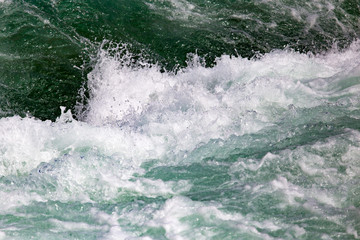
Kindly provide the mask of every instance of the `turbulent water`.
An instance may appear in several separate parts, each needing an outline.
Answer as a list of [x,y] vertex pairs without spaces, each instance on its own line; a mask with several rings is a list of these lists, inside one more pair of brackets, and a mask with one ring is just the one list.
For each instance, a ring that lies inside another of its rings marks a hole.
[[360,40],[360,2],[356,0],[205,0],[0,0],[0,240],[51,239],[195,239],[360,239]]

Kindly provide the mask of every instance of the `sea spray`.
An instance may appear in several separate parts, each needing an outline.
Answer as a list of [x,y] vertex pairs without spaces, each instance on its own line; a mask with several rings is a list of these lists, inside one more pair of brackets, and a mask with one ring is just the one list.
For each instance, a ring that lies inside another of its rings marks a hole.
[[34,236],[39,239],[182,239],[317,239],[358,238],[358,189],[359,115],[358,76],[359,56],[357,42],[344,52],[333,52],[323,55],[303,54],[288,50],[274,51],[256,59],[222,56],[213,68],[207,68],[195,61],[176,73],[161,70],[158,66],[146,63],[129,63],[130,55],[115,56],[105,49],[100,49],[96,66],[88,76],[89,98],[81,121],[74,119],[71,112],[62,108],[62,114],[55,122],[38,120],[32,117],[10,117],[0,119],[1,139],[1,197],[10,200],[1,203],[1,232],[5,239],[24,239]]

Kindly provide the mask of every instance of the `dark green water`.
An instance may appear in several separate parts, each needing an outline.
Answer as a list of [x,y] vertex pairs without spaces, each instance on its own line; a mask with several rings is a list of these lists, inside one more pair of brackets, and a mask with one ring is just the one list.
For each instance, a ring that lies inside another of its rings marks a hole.
[[282,1],[182,0],[41,1],[0,0],[0,239],[274,239],[359,239],[360,229],[360,68],[360,2],[353,0]]

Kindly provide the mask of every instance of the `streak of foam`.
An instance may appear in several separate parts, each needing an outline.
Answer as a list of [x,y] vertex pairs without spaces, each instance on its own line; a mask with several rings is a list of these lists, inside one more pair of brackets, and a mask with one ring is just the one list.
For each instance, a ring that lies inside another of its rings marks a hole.
[[[162,226],[166,231],[166,237],[170,239],[211,239],[226,235],[231,232],[232,239],[252,238],[250,239],[275,239],[270,235],[266,234],[267,231],[276,231],[280,229],[289,228],[292,235],[300,236],[304,233],[304,229],[297,227],[293,229],[285,224],[281,224],[279,225],[271,221],[254,221],[248,216],[245,217],[238,213],[230,213],[220,210],[222,207],[215,204],[207,204],[196,202],[184,197],[174,197],[174,198],[167,200],[163,208],[156,212],[153,218],[148,224],[148,225],[156,227]],[[224,223],[229,227],[226,230],[221,228]],[[198,227],[196,229],[192,228],[195,223]]]
[[[0,195],[2,199],[6,199],[8,201],[2,201],[0,204],[0,213],[4,214],[5,213],[13,212],[17,207],[23,206],[30,205],[32,201],[43,202],[47,201],[46,200],[42,198],[42,197],[35,193],[25,193],[22,191],[15,190],[11,191],[0,191]],[[2,186],[3,189],[6,189],[6,186]]]
[[52,229],[52,231],[56,232],[69,231],[87,231],[91,230],[92,231],[97,230],[101,230],[102,228],[98,226],[92,226],[86,223],[78,222],[71,222],[61,221],[57,219],[48,219],[50,220],[48,221],[56,226],[56,229]]
[[149,8],[157,13],[163,13],[169,20],[174,21],[174,20],[186,22],[187,25],[192,26],[198,24],[210,23],[211,19],[205,15],[206,11],[202,11],[196,4],[186,0],[165,0],[163,1],[150,1],[146,3],[149,7]]

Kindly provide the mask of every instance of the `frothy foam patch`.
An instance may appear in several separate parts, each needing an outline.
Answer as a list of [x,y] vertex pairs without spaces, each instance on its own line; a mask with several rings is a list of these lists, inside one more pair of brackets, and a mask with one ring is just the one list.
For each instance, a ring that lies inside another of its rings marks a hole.
[[[349,225],[353,226],[353,221],[357,213],[353,216],[349,217],[338,209],[353,209],[359,200],[358,191],[358,176],[360,173],[360,163],[356,160],[359,158],[360,136],[359,131],[347,129],[343,133],[314,143],[309,143],[292,150],[288,149],[276,152],[277,154],[267,154],[261,159],[240,159],[229,167],[229,173],[234,180],[233,184],[239,186],[247,195],[246,199],[249,199],[249,206],[257,199],[261,199],[266,202],[270,194],[272,198],[271,205],[267,205],[262,202],[261,203],[280,212],[285,211],[290,208],[297,209],[303,209],[303,211],[310,212],[320,221],[324,219],[345,229]],[[304,230],[298,229],[294,229],[297,234],[301,234]],[[291,222],[295,219],[287,219]],[[244,187],[243,183],[248,183]]]
[[47,147],[47,146],[53,137],[53,131],[50,121],[43,122],[28,118],[12,117],[14,118],[4,118],[0,119],[0,175],[19,174],[30,171],[42,162],[47,162],[49,161],[58,155],[57,149]]
[[71,222],[61,221],[57,219],[49,219],[49,222],[55,226],[56,227],[51,230],[55,232],[72,231],[78,231],[101,230],[102,228],[98,226],[93,226],[86,223],[80,222]]
[[[160,158],[166,153],[163,138],[155,136],[151,137],[136,131],[130,132],[117,127],[105,126],[95,126],[73,120],[70,112],[63,112],[59,119],[54,123],[28,118],[13,117],[0,119],[0,140],[1,175],[7,178],[3,181],[13,181],[13,186],[22,186],[23,190],[32,192],[42,186],[40,193],[46,200],[50,200],[91,202],[99,200],[111,201],[123,195],[145,195],[150,197],[175,195],[190,189],[191,185],[187,180],[173,181],[154,180],[141,177],[144,172],[141,164],[150,159]],[[3,210],[21,205],[27,205],[33,201],[42,201],[44,198],[38,199],[33,193],[17,199],[13,199],[12,204],[4,203]],[[18,194],[11,192],[10,197],[15,198]],[[7,196],[7,192],[2,192],[1,196]]]
[[132,166],[139,166],[144,159],[155,158],[161,157],[164,152],[162,147],[164,140],[158,136],[150,137],[141,133],[124,131],[119,128],[111,128],[110,126],[100,127],[93,126],[73,120],[69,112],[63,113],[56,123],[52,123],[46,120],[45,122],[31,118],[22,118],[18,117],[4,118],[0,119],[0,157],[2,160],[0,164],[0,174],[3,175],[27,173],[36,168],[41,162],[45,163],[68,154],[89,150],[99,151],[108,156],[115,154],[122,159],[133,159]]
[[[140,176],[145,172],[141,167],[132,164],[131,159],[122,159],[117,156],[108,157],[91,151],[86,154],[73,153],[72,155],[68,155],[51,162],[42,164],[36,170],[32,172],[30,179],[34,177],[37,184],[41,183],[51,190],[44,192],[43,195],[45,199],[56,201],[73,201],[90,202],[107,201],[112,202],[123,197],[136,196],[158,197],[159,196],[167,197],[179,194],[190,189],[192,185],[187,180],[171,181],[167,181],[148,179]],[[27,187],[31,190],[34,186]],[[56,185],[55,189],[50,187]]]
[[[218,64],[212,68],[206,68],[195,62],[177,74],[163,73],[155,66],[130,67],[119,59],[100,51],[99,62],[93,72],[88,75],[91,92],[87,115],[84,122],[74,120],[70,112],[63,111],[57,122],[42,121],[31,118],[10,117],[0,119],[0,171],[3,189],[0,195],[12,201],[0,204],[5,213],[11,212],[18,207],[44,201],[115,202],[123,197],[136,196],[172,198],[154,216],[149,226],[164,228],[168,237],[196,235],[199,239],[208,238],[222,231],[221,224],[245,230],[237,232],[238,236],[254,236],[265,238],[270,236],[257,230],[263,224],[266,231],[274,231],[285,226],[271,221],[259,223],[239,214],[230,214],[219,210],[221,206],[196,202],[176,196],[191,189],[192,184],[190,180],[169,181],[146,178],[143,163],[155,159],[162,164],[176,164],[183,159],[175,157],[182,152],[189,152],[205,145],[212,139],[227,139],[231,136],[252,133],[271,125],[279,118],[278,111],[289,111],[289,105],[305,108],[317,106],[336,94],[332,84],[341,81],[341,76],[358,76],[359,52],[355,46],[346,52],[329,54],[324,56],[312,56],[284,51],[273,52],[256,61],[225,56],[218,60]],[[357,187],[348,178],[358,176],[360,167],[355,163],[358,158],[359,132],[350,130],[341,138],[298,148],[290,154],[285,150],[275,154],[269,153],[260,159],[250,159],[245,162],[237,162],[231,169],[234,179],[243,180],[237,172],[245,170],[253,172],[272,171],[279,168],[270,168],[271,164],[291,161],[297,172],[312,179],[314,187],[299,185],[298,175],[289,172],[278,174],[270,182],[254,185],[248,184],[245,189],[259,194],[274,193],[282,198],[280,209],[288,207],[302,207],[314,213],[325,214],[327,210],[341,207],[345,201],[349,206],[359,200],[349,192]],[[109,234],[103,239],[111,239],[121,233],[127,234],[123,228],[114,223],[109,228]],[[338,147],[342,157],[340,162],[331,156]],[[299,236],[304,232],[298,225],[291,234]],[[204,224],[194,232],[192,225],[199,221]],[[344,190],[349,196],[340,195],[331,189]],[[66,223],[55,222],[59,229],[66,228]],[[214,231],[201,232],[208,227],[213,227]],[[12,186],[8,181],[14,180],[15,191]],[[219,146],[227,142],[219,141]],[[25,194],[18,191],[19,186]],[[88,226],[79,224],[79,228]],[[334,222],[341,218],[336,216]]]
[[[5,176],[35,173],[43,180],[58,181],[55,176],[62,176],[58,192],[46,194],[49,199],[68,199],[70,195],[64,193],[70,189],[73,197],[87,201],[101,197],[93,195],[98,191],[104,193],[104,199],[112,199],[122,191],[142,192],[148,196],[171,195],[188,190],[192,185],[186,181],[175,182],[145,179],[140,177],[134,180],[133,175],[141,176],[145,170],[140,166],[145,162],[152,159],[166,160],[168,164],[176,160],[176,154],[189,152],[213,139],[226,139],[230,136],[256,132],[260,129],[272,125],[280,117],[279,112],[288,110],[290,105],[305,108],[322,104],[334,91],[331,86],[329,92],[327,87],[340,79],[340,75],[357,76],[360,62],[358,45],[354,44],[350,49],[342,53],[332,53],[322,56],[310,56],[293,52],[283,51],[272,52],[257,60],[250,60],[225,56],[219,59],[215,68],[206,68],[195,61],[177,74],[162,72],[155,66],[147,65],[131,67],[118,56],[111,56],[105,51],[100,51],[98,64],[89,75],[89,85],[91,93],[85,122],[80,122],[73,119],[70,112],[63,111],[57,122],[42,121],[31,118],[10,117],[0,119],[0,175]],[[315,176],[320,173],[325,176],[331,176],[334,169],[318,170],[312,164],[321,165],[321,160],[311,164],[305,160],[299,161],[299,166],[306,175]],[[274,156],[268,155],[258,162],[246,167],[253,171],[260,171]],[[281,189],[287,189],[286,182],[278,179],[272,183]],[[357,166],[345,168],[349,174],[356,175]],[[314,83],[320,79],[323,87]],[[336,205],[329,199],[329,205]],[[93,173],[89,178],[88,170]]]
[[278,179],[272,181],[271,184],[273,186],[274,190],[281,190],[284,194],[286,198],[286,206],[284,203],[283,207],[286,207],[287,204],[292,204],[290,205],[297,204],[297,203],[295,199],[298,198],[303,198],[304,196],[304,194],[303,189],[302,189],[295,185],[288,182],[286,178],[284,177],[279,176]]
[[152,10],[154,14],[161,14],[171,21],[182,21],[184,25],[191,27],[195,25],[204,24],[212,22],[211,18],[207,15],[207,11],[203,11],[199,6],[186,0],[167,0],[163,1],[152,1],[146,2],[147,6]]
[[[91,214],[96,218],[98,222],[104,226],[107,226],[106,233],[99,239],[106,240],[115,240],[120,239],[118,240],[132,239],[136,237],[136,235],[125,231],[122,229],[118,221],[119,220],[119,216],[117,213],[113,212],[112,214],[108,214],[104,212],[98,210],[94,208],[94,209],[91,210]],[[146,238],[139,238],[142,239],[146,240]],[[105,227],[102,228],[105,229]]]
[[9,4],[13,1],[11,0],[0,0],[0,4],[3,3],[5,4]]
[[[220,236],[231,231],[234,239],[250,238],[273,239],[270,234],[265,233],[282,229],[289,229],[289,237],[294,234],[298,236],[303,235],[304,229],[297,227],[293,229],[285,224],[280,224],[277,222],[268,220],[260,221],[252,220],[250,215],[245,217],[238,213],[229,213],[221,210],[221,205],[218,204],[204,203],[193,201],[185,197],[174,197],[174,198],[167,200],[163,208],[155,213],[153,219],[149,222],[149,226],[162,227],[166,230],[166,237],[170,239],[210,239],[214,237]],[[227,225],[227,228],[222,228],[223,225]]]
[[292,108],[308,108],[320,105],[327,101],[329,97],[334,96],[338,97],[349,93],[339,92],[339,82],[349,75],[356,76],[357,72],[352,71],[360,65],[359,43],[355,43],[347,51],[340,53],[332,52],[326,55],[314,56],[288,51],[275,51],[255,60],[225,56],[218,59],[215,68],[205,68],[197,61],[190,62],[188,67],[180,71],[176,74],[167,72],[163,73],[157,66],[141,62],[136,66],[132,65],[129,54],[124,54],[124,48],[120,47],[116,50],[120,52],[113,57],[108,51],[100,50],[98,57],[99,61],[92,72],[88,75],[91,97],[87,106],[85,121],[91,124],[100,126],[107,124],[134,133],[139,133],[143,136],[152,140],[157,139],[157,149],[161,146],[162,151],[176,153],[183,151],[190,151],[199,144],[207,142],[211,139],[221,138],[226,139],[232,134],[239,135],[255,132],[274,123],[280,119],[280,115]]
[[0,191],[0,195],[2,199],[6,199],[6,201],[1,201],[0,206],[0,213],[4,213],[3,214],[7,213],[12,212],[18,207],[23,206],[30,205],[32,201],[43,202],[47,201],[46,200],[36,193],[32,192],[24,192],[24,189],[20,190],[7,190],[5,186],[0,185],[0,187],[5,190]]

